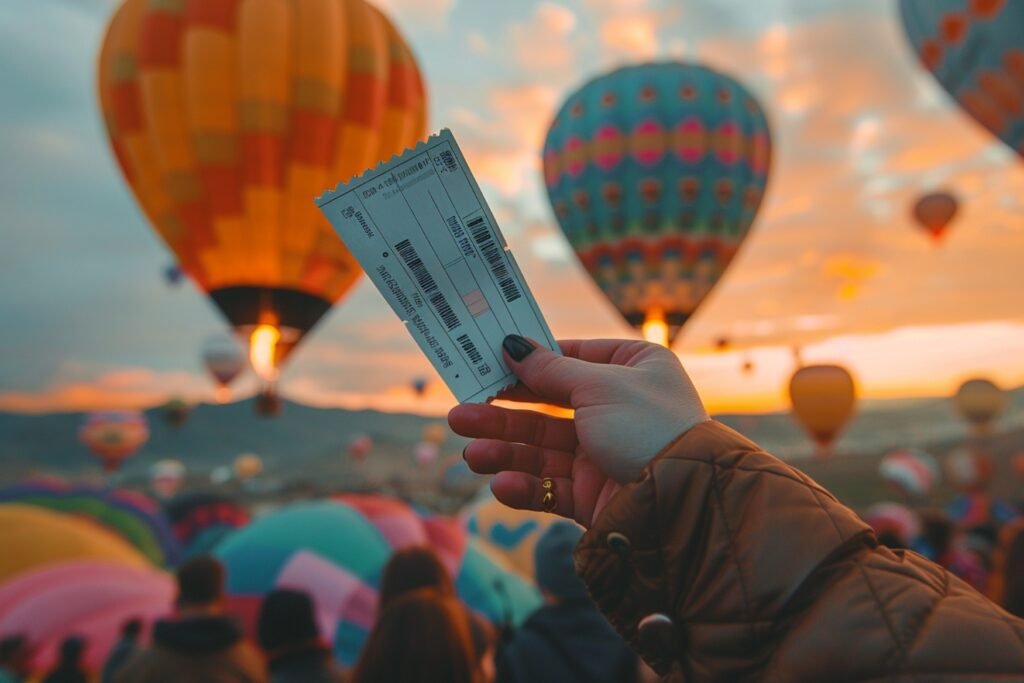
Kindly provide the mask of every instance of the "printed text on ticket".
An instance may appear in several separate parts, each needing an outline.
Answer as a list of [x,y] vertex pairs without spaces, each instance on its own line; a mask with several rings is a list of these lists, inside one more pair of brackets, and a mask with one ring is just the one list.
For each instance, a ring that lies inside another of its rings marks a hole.
[[484,402],[517,380],[502,360],[501,345],[506,334],[524,335],[557,351],[557,345],[451,132],[445,129],[421,144],[320,196],[315,201],[460,402]]

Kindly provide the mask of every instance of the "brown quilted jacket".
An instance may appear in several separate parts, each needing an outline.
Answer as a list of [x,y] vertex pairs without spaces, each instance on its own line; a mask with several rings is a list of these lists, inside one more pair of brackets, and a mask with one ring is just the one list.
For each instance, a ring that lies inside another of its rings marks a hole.
[[640,479],[617,493],[576,548],[577,568],[604,614],[640,655],[668,681],[746,681],[799,683],[814,681],[1024,681],[1024,625],[940,567],[911,552],[895,552],[879,545],[869,527],[814,481],[719,423],[705,422],[682,435],[649,464]]

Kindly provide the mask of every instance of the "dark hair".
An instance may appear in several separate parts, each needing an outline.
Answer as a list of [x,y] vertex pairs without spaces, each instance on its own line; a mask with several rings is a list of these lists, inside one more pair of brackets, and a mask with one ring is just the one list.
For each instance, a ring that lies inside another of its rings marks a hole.
[[142,619],[137,617],[126,620],[121,627],[121,637],[135,639],[141,634],[143,627],[143,623]]
[[954,525],[944,513],[937,511],[927,511],[921,514],[921,537],[934,552],[936,561],[944,555],[949,550],[953,537]]
[[28,648],[28,644],[24,635],[13,635],[0,639],[0,666],[15,663],[26,654]]
[[438,681],[449,683],[472,683],[478,667],[473,651],[465,609],[453,596],[443,595],[431,589],[422,589],[396,597],[382,609],[370,634],[355,668],[352,679],[353,683],[434,683]]
[[409,592],[426,588],[435,589],[440,595],[455,596],[455,590],[451,576],[434,551],[426,546],[415,546],[396,551],[389,560],[384,569],[379,592],[379,603],[382,609],[394,599]]
[[276,589],[267,595],[261,605],[258,618],[257,633],[259,644],[268,656],[296,646],[305,646],[316,643],[320,637],[315,617],[313,601],[307,593],[298,590]]
[[86,643],[85,639],[80,636],[74,635],[65,638],[62,642],[60,647],[59,658],[61,664],[72,665],[77,666],[85,649]]
[[223,595],[224,571],[220,562],[211,556],[200,556],[187,561],[177,569],[178,594],[176,603],[179,607],[193,605],[208,605],[219,601]]

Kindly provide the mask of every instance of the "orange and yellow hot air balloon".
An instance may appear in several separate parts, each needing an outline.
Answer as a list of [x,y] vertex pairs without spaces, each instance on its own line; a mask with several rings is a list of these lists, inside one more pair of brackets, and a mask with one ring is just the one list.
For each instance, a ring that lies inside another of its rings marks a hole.
[[802,367],[795,372],[789,382],[789,393],[794,416],[818,445],[818,457],[827,457],[834,442],[853,413],[856,401],[856,388],[853,376],[844,368],[833,365],[815,365]]
[[289,352],[356,280],[361,269],[312,202],[315,195],[415,143],[425,133],[425,93],[417,65],[407,45],[389,20],[365,0],[125,0],[111,20],[99,59],[99,97],[113,151],[136,198],[155,229],[177,257],[180,267],[213,301],[241,337],[249,342],[252,365],[262,378],[272,383]]

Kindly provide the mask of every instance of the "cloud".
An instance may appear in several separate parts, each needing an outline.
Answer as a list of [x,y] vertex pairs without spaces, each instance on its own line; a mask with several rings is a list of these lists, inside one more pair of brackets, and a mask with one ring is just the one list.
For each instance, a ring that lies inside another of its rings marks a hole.
[[20,412],[75,411],[110,409],[148,408],[166,401],[172,396],[183,396],[192,400],[212,394],[208,381],[196,375],[179,371],[158,373],[146,368],[120,368],[92,377],[87,381],[57,381],[42,389],[30,391],[0,391],[0,410]]
[[527,72],[553,74],[569,73],[574,64],[579,41],[573,39],[577,21],[576,15],[566,6],[549,2],[541,2],[527,22],[513,22],[509,28],[507,41],[511,49],[511,57],[515,65]]
[[604,48],[617,57],[635,60],[649,60],[659,52],[656,15],[645,13],[619,16],[608,19],[600,26],[600,37]]

